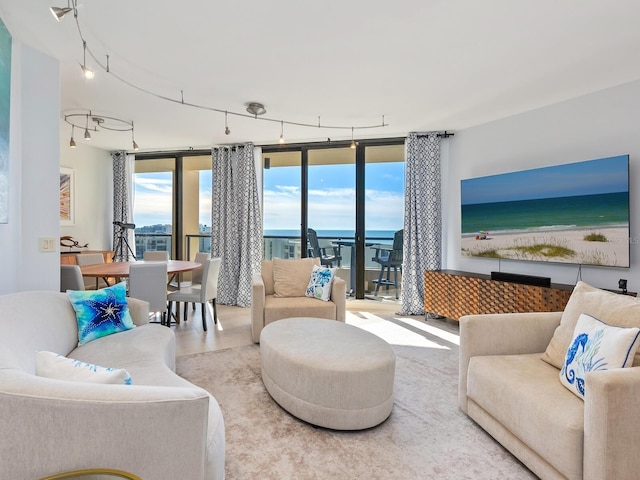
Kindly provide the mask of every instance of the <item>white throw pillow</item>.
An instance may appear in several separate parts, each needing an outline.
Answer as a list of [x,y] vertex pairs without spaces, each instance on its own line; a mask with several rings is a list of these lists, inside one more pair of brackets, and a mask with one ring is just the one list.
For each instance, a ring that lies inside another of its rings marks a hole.
[[590,372],[628,367],[632,365],[636,351],[640,343],[640,328],[635,327],[629,328],[608,325],[590,315],[582,313],[579,317],[574,332],[573,338],[567,351],[564,363],[560,372],[560,380],[563,385],[583,400],[585,393],[585,375]]
[[315,265],[314,264],[312,271],[310,280],[305,293],[305,296],[319,299],[325,301],[329,301],[331,294],[331,288],[334,276],[335,276],[336,268],[331,268]]
[[36,375],[54,379],[74,381],[89,383],[112,384],[121,384],[130,385],[132,381],[131,377],[126,370],[103,367],[84,362],[66,357],[50,351],[38,351],[36,354]]

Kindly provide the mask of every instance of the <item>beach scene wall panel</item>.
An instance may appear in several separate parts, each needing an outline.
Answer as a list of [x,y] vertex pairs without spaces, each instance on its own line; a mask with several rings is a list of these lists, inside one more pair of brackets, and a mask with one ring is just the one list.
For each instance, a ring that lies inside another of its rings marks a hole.
[[612,157],[470,179],[461,181],[461,223],[462,227],[461,252],[463,256],[623,267],[629,267],[629,155]]

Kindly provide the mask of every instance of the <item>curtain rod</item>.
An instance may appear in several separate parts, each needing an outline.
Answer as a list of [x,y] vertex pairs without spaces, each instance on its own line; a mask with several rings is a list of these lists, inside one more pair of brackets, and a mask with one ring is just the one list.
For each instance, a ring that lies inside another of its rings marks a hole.
[[[437,137],[442,138],[448,138],[455,135],[454,133],[450,132],[449,132],[445,130],[443,133],[439,133],[438,132]],[[419,138],[423,138],[428,136],[430,134],[428,133],[424,134],[418,134],[417,137]]]

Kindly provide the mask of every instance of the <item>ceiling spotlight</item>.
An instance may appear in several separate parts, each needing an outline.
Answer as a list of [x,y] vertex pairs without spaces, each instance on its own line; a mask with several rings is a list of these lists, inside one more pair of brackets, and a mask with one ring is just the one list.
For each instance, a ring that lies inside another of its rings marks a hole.
[[352,127],[352,141],[350,147],[351,149],[355,149],[357,145],[357,144],[354,140],[354,127]]
[[247,106],[246,111],[257,117],[258,115],[262,115],[266,113],[266,110],[263,104],[255,102],[251,102],[247,104]]
[[75,126],[73,124],[72,127],[72,131],[70,140],[69,144],[70,148],[76,148],[76,143],[74,139],[74,130]]
[[281,121],[281,134],[279,139],[279,143],[282,144],[286,143],[285,142],[283,134],[283,121]]
[[90,140],[92,138],[90,133],[88,129],[86,128],[85,127],[84,137],[86,140]]
[[138,151],[139,149],[139,147],[135,140],[134,135],[134,125],[132,121],[131,123],[132,141],[132,147],[134,151]]
[[225,110],[225,129],[224,133],[227,135],[229,135],[231,132],[228,126],[227,121],[227,113]]
[[54,17],[59,23],[65,15],[73,10],[74,9],[69,6],[65,8],[55,7],[50,7],[50,11]]
[[81,68],[86,79],[90,79],[94,78],[95,74],[92,70],[83,65],[81,65]]
[[95,74],[92,70],[86,67],[86,41],[83,40],[83,63],[81,66],[81,68],[86,79],[90,79],[94,78]]

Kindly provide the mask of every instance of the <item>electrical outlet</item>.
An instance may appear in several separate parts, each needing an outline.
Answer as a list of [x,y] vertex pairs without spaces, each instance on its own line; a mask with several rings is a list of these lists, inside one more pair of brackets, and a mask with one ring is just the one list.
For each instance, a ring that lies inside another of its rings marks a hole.
[[57,250],[56,239],[53,237],[41,237],[39,240],[40,252],[45,252],[47,253],[52,252],[56,252]]

